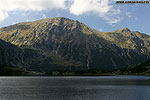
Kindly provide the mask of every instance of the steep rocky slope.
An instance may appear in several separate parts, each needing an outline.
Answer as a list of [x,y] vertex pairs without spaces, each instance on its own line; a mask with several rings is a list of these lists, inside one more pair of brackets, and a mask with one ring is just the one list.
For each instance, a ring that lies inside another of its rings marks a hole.
[[[33,61],[27,66],[32,66],[31,69],[41,70],[46,69],[44,70],[65,69],[102,69],[116,69],[129,66],[136,64],[141,63],[148,60],[150,56],[150,36],[136,32],[130,31],[129,29],[125,28],[111,32],[100,32],[93,29],[89,27],[84,24],[77,21],[65,18],[59,17],[58,18],[44,19],[33,22],[21,23],[6,27],[0,29],[0,38],[5,41],[13,44],[17,46],[22,49],[27,48],[31,50],[37,50],[41,54],[51,59],[46,62],[41,62],[41,66],[37,67],[39,62]],[[29,52],[25,59],[29,59],[28,55],[33,56],[37,54],[30,54]],[[38,55],[35,57],[39,57]]]

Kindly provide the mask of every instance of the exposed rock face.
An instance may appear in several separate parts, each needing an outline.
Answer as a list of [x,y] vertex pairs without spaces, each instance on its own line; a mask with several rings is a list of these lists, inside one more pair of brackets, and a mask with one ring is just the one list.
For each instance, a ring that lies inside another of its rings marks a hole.
[[[42,70],[67,69],[72,69],[76,70],[81,69],[115,69],[125,67],[143,62],[150,58],[150,36],[136,32],[130,31],[129,29],[125,28],[111,32],[99,32],[77,21],[72,20],[65,18],[59,17],[57,18],[47,19],[35,21],[36,22],[21,23],[14,25],[6,27],[0,29],[0,38],[5,41],[9,42],[15,45],[24,50],[23,48],[28,48],[30,52],[24,54],[28,54],[25,58],[31,60],[30,64],[28,63],[26,67],[28,67],[33,70]],[[42,59],[45,58],[49,58],[49,60],[39,60],[41,65],[38,67],[34,66],[40,64],[36,60],[41,58],[34,59],[43,55]],[[35,58],[29,58],[29,55],[35,56]],[[20,62],[20,57],[18,60],[13,59],[17,62]],[[33,49],[34,53],[29,54]]]

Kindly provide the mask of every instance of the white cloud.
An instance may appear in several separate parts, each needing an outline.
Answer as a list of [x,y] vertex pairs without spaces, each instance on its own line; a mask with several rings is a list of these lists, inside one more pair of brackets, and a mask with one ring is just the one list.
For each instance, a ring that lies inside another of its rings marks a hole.
[[65,0],[0,0],[0,21],[1,21],[8,17],[8,12],[13,11],[20,10],[27,11],[31,10],[29,11],[40,11],[50,9],[48,10],[55,9],[65,9],[66,7],[65,2],[67,1]]
[[42,19],[46,19],[47,18],[45,14],[43,14],[42,17]]
[[113,1],[115,3],[116,0],[74,0],[74,1],[70,8],[70,13],[74,14],[75,15],[80,15],[85,14],[91,12],[97,15],[107,21],[107,23],[111,25],[116,23],[120,22],[120,19],[118,15],[120,14],[120,10],[115,8],[112,4]]
[[126,12],[126,16],[130,18],[131,18],[131,13],[130,12]]
[[102,30],[104,29],[99,29],[100,32],[104,31]]
[[6,12],[0,11],[0,21],[1,21],[8,17],[8,13]]
[[70,12],[76,15],[78,15],[88,12],[93,12],[91,11],[98,13],[103,14],[108,12],[110,8],[111,10],[112,6],[108,5],[109,1],[110,0],[74,0],[74,2],[71,7],[70,10]]
[[26,22],[29,22],[29,19],[26,19]]

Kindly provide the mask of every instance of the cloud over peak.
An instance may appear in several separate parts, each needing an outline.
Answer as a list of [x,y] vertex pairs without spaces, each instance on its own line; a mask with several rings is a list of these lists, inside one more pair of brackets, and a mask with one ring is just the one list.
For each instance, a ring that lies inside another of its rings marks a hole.
[[110,3],[108,1],[110,0],[74,0],[74,3],[72,5],[70,9],[70,12],[76,15],[85,14],[83,13],[90,12],[94,12],[100,14],[104,14],[108,12],[112,7],[111,5],[107,5]]
[[108,24],[112,24],[117,23],[121,20],[120,19],[119,17],[115,17],[119,14],[120,14],[120,10],[119,9],[115,9],[113,5],[111,3],[115,1],[116,0],[74,0],[74,2],[71,6],[70,9],[70,13],[74,14],[75,15],[80,15],[88,13],[93,13],[97,15],[107,21]]
[[65,1],[67,0],[0,0],[0,21],[1,21],[8,17],[8,12],[13,11],[19,10],[26,11],[40,11],[44,10],[59,9],[64,9],[66,8]]
[[23,11],[40,11],[44,10],[61,9],[65,9],[69,10],[70,13],[76,15],[76,16],[81,15],[88,13],[94,14],[98,16],[104,20],[109,24],[119,23],[120,19],[118,16],[120,14],[120,10],[115,8],[111,3],[116,0],[0,0],[0,21],[2,21],[8,17],[9,15],[8,13],[12,11],[20,10]]

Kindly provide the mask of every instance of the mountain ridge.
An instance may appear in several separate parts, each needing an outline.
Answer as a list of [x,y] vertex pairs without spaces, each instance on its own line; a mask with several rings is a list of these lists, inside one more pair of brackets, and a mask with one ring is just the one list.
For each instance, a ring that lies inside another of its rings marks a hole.
[[[75,20],[71,20],[67,18],[59,17],[57,18],[53,18],[40,20],[32,22],[20,23],[6,27],[0,29],[0,39],[10,43],[17,46],[22,49],[25,48],[33,50],[37,50],[37,54],[39,52],[45,55],[51,59],[43,68],[43,66],[36,68],[36,66],[28,67],[33,70],[35,69],[42,70],[46,67],[46,70],[52,70],[52,65],[55,70],[55,66],[59,66],[57,68],[66,68],[70,70],[74,69],[78,70],[79,69],[116,69],[125,67],[129,66],[146,61],[150,58],[150,36],[142,34],[141,33],[132,31],[127,28],[124,28],[110,32],[100,32],[87,26],[86,25]],[[37,62],[32,61],[36,64]],[[60,67],[63,65],[64,67]]]

